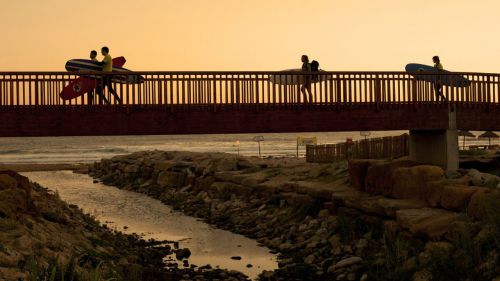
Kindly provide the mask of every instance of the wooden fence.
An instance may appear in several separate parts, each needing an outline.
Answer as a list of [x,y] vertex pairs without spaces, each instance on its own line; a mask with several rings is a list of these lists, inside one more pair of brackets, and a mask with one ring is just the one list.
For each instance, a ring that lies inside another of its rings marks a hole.
[[409,155],[409,137],[407,133],[400,136],[393,136],[378,138],[374,138],[363,140],[335,144],[309,145],[306,146],[306,161],[313,163],[324,163],[340,161],[344,161],[350,159],[391,159],[398,158]]

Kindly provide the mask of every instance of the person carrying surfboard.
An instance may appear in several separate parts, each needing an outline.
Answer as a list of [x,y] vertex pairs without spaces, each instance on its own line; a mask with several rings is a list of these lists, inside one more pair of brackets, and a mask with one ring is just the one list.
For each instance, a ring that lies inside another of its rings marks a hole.
[[[442,90],[442,86],[441,82],[437,81],[439,82],[435,82],[434,85],[435,90],[438,101],[443,100],[443,101],[447,101],[446,97],[443,95]],[[432,59],[434,64],[434,68],[439,72],[439,71],[443,71],[444,69],[443,65],[441,64],[439,56],[434,56]]]
[[[101,87],[98,82],[95,92],[100,98],[99,102],[101,105],[103,101],[103,99],[106,104],[109,104],[109,102],[104,95],[103,96],[100,90],[100,88]],[[91,90],[87,92],[88,96],[88,105],[92,105],[94,102],[94,89]],[[90,60],[94,63],[98,64],[99,63],[97,59],[97,52],[96,50],[92,50],[90,53]]]
[[[301,88],[301,92],[304,96],[304,101],[305,103],[312,102],[311,83],[311,79],[310,75],[303,75],[304,79],[304,82]],[[302,67],[301,68],[302,72],[311,72],[311,64],[309,63],[309,59],[307,55],[302,55],[301,59],[302,63]],[[307,96],[309,95],[309,100],[308,102]],[[308,95],[307,94],[308,91]]]
[[[105,72],[112,72],[113,70],[113,60],[110,54],[109,53],[109,48],[107,47],[102,47],[101,49],[101,53],[104,57],[102,61],[98,63],[98,64],[102,66],[102,71]],[[121,104],[121,100],[112,86],[112,75],[103,75],[100,93],[103,94],[104,88],[107,87],[109,92],[114,96],[116,101]]]

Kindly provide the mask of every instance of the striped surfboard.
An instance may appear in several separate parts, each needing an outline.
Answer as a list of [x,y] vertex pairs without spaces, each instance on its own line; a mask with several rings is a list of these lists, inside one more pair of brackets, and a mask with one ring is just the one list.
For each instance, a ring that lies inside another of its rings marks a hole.
[[[67,61],[65,67],[67,71],[72,72],[81,72],[98,71],[102,71],[102,66],[99,65],[90,60],[82,59],[74,59]],[[113,82],[120,83],[128,83],[135,84],[144,82],[144,77],[137,75],[133,74],[127,75],[119,75],[124,73],[131,72],[131,71],[125,68],[113,66],[113,73],[116,73],[116,75],[113,75]],[[81,75],[84,77],[96,78],[99,75],[93,76],[95,75],[87,75]]]

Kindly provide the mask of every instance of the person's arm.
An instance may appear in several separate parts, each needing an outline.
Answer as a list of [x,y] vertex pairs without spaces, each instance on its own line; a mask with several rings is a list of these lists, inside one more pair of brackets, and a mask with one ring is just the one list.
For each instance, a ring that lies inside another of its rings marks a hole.
[[105,64],[104,61],[105,60],[101,61],[95,61],[96,64],[100,66],[103,66]]

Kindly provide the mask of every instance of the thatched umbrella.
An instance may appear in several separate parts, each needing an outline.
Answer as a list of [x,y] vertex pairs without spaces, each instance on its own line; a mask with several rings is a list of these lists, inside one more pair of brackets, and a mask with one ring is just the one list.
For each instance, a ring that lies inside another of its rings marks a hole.
[[489,145],[491,145],[491,140],[492,138],[496,139],[500,138],[500,136],[495,133],[492,131],[486,131],[486,132],[480,135],[479,138],[488,138],[489,142]]
[[465,151],[465,139],[466,137],[470,137],[475,138],[476,136],[472,133],[470,131],[464,130],[460,130],[458,133],[459,136],[463,136],[463,148]]

